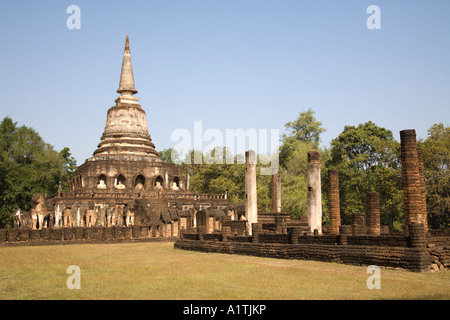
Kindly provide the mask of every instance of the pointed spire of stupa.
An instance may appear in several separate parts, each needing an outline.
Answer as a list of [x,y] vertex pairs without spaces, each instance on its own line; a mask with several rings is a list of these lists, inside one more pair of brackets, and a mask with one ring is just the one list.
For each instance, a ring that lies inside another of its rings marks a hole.
[[139,98],[133,96],[137,91],[134,86],[133,74],[131,64],[130,52],[128,35],[127,35],[121,73],[119,89],[117,91],[121,95],[115,100],[116,105],[109,108],[107,115],[106,124],[98,148],[94,152],[94,157],[117,157],[142,156],[151,157],[153,161],[163,161],[159,157],[148,131],[146,114],[144,110],[138,103]]
[[119,88],[117,89],[117,93],[120,93],[120,96],[116,99],[116,103],[120,103],[137,104],[139,98],[132,96],[138,92],[135,88],[133,72],[132,68],[130,51],[129,38],[127,33],[126,38],[123,60],[120,78]]

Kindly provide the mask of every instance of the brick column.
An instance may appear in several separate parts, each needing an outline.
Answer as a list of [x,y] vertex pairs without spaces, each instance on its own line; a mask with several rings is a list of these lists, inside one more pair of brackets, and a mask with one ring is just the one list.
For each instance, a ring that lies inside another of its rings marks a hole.
[[423,216],[422,197],[422,193],[420,184],[419,161],[417,151],[416,135],[415,130],[400,130],[401,148],[402,174],[403,181],[404,201],[405,227],[406,235],[409,235],[409,226],[413,223],[423,223],[422,214]]
[[373,235],[378,236],[381,234],[380,225],[380,200],[379,193],[375,192],[368,193],[367,206],[367,235]]
[[320,161],[320,153],[316,151],[310,151],[306,154],[308,155],[307,172],[307,213],[309,228],[312,233],[316,228],[319,234],[322,234],[322,214],[321,191]]
[[352,216],[352,220],[351,224],[352,230],[352,235],[364,235],[366,234],[365,219],[365,213],[353,213]]
[[409,245],[412,247],[425,247],[426,243],[426,237],[424,228],[423,224],[419,223],[411,222],[409,226]]
[[424,174],[424,170],[423,153],[421,147],[417,147],[418,160],[419,166],[419,175],[420,183],[422,198],[422,220],[424,227],[425,233],[429,232],[428,231],[427,211],[426,194],[425,179]]
[[328,173],[328,184],[329,188],[328,191],[329,207],[330,229],[330,234],[339,234],[339,228],[341,224],[340,221],[340,209],[339,186],[339,180],[338,171],[334,169],[330,169]]

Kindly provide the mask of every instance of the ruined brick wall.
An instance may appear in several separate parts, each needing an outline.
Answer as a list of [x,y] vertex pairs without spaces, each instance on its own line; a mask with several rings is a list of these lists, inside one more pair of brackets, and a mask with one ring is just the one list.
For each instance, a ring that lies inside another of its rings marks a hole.
[[445,268],[450,268],[450,246],[441,246],[433,245],[428,248],[431,257],[431,261],[438,269],[442,270]]
[[429,229],[427,235],[427,243],[431,243],[436,245],[443,246],[450,244],[450,227],[448,227],[448,228],[440,230],[435,230]]
[[[409,240],[406,236],[400,235],[394,235],[372,236],[366,235],[354,236],[350,235],[345,237],[348,245],[381,246],[408,246]],[[296,243],[301,244],[323,244],[334,245],[341,244],[341,235],[328,235],[318,236],[297,234],[297,238]],[[263,233],[258,235],[258,243],[289,243],[291,239],[288,234]],[[190,237],[190,239],[195,240],[195,237]],[[233,241],[231,237],[229,241]]]
[[258,236],[258,239],[259,243],[285,243],[285,244],[289,243],[289,238],[288,234],[265,233],[264,233]]
[[228,227],[230,230],[230,235],[246,236],[247,233],[248,235],[247,228],[247,222],[243,220],[229,220],[227,221],[223,221],[222,225],[222,229],[224,227]]
[[157,241],[168,240],[175,241],[179,237],[163,236],[156,236],[151,231],[153,226],[136,226],[124,227],[116,226],[114,227],[92,227],[88,228],[84,227],[60,228],[47,228],[39,230],[23,229],[0,229],[0,245],[35,245],[58,244],[81,243],[95,243],[125,241]]
[[271,243],[237,242],[231,241],[227,242],[213,241],[191,241],[182,239],[177,241],[174,245],[175,249],[191,250],[195,251],[247,255],[265,257],[286,259],[315,260],[327,262],[333,262],[356,265],[373,265],[397,268],[401,268],[413,271],[424,271],[428,270],[430,263],[430,257],[428,251],[424,248],[396,247],[370,246],[334,245],[316,244],[293,244]]
[[376,265],[382,267],[400,268],[415,271],[441,270],[450,267],[450,231],[438,231],[426,234],[422,224],[410,223],[410,235],[400,234],[364,235],[351,235],[351,226],[345,226],[348,232],[337,235],[303,235],[301,227],[289,227],[287,233],[263,232],[262,223],[253,223],[254,234],[250,237],[239,237],[231,235],[216,234],[204,235],[199,239],[198,235],[193,233],[183,237],[174,244],[175,248],[195,251],[237,254],[276,258],[314,260],[359,265]]

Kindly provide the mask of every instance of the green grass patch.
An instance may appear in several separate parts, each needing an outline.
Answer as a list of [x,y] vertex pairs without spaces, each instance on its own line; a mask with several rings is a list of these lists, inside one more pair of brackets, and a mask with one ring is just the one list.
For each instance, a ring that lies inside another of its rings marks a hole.
[[[434,273],[416,273],[398,270],[381,269],[381,289],[369,290],[366,285],[367,278],[371,275],[366,273],[368,267],[311,261],[288,260],[221,254],[212,254],[179,250],[173,248],[173,243],[131,243],[40,246],[0,247],[0,299],[155,299],[170,300],[215,299],[236,300],[261,299],[277,300],[306,299],[450,299],[450,272],[446,271]],[[68,265],[78,265],[81,271],[81,289],[68,290],[66,283],[69,276],[66,272]]]

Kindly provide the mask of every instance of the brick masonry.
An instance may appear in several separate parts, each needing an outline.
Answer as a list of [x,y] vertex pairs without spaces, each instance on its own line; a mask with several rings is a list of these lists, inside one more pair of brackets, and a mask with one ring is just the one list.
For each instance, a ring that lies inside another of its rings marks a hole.
[[369,194],[368,192],[367,207],[367,234],[370,235],[380,235],[381,231],[380,224],[380,198],[379,193],[375,192],[370,192]]
[[179,238],[170,236],[155,237],[152,231],[152,226],[139,226],[121,227],[117,226],[115,227],[93,227],[89,228],[83,227],[61,228],[47,228],[39,230],[25,229],[0,229],[0,245],[40,245],[63,244],[98,243],[125,242],[136,241],[174,241]]
[[422,190],[420,182],[419,157],[418,156],[415,130],[400,130],[401,150],[402,172],[403,183],[404,199],[405,225],[405,229],[408,236],[409,232],[410,223],[423,223],[426,218],[426,212],[424,212]]
[[366,234],[366,230],[365,213],[353,213],[351,219],[352,235],[364,235]]
[[329,212],[330,226],[329,230],[331,234],[339,234],[340,220],[341,220],[340,213],[340,207],[339,184],[339,178],[338,171],[334,169],[330,169],[328,173],[328,181],[329,187],[328,191],[329,203]]
[[386,267],[406,269],[412,271],[428,271],[430,263],[430,255],[427,248],[378,246],[356,245],[316,244],[308,244],[302,243],[294,244],[263,242],[238,242],[230,241],[226,242],[214,241],[196,241],[181,239],[175,243],[174,248],[179,249],[208,252],[247,255],[254,256],[287,259],[312,260],[341,263],[355,265],[374,265]]
[[410,235],[400,234],[392,234],[370,235],[362,234],[352,235],[352,226],[341,226],[339,235],[332,234],[322,235],[303,235],[300,227],[287,227],[288,233],[264,232],[261,223],[253,225],[255,233],[250,237],[237,237],[228,235],[224,237],[220,234],[205,234],[200,237],[195,233],[183,233],[181,238],[175,242],[174,247],[178,249],[206,252],[249,255],[253,256],[289,259],[312,260],[341,263],[355,265],[376,265],[381,267],[405,269],[410,271],[419,272],[434,270],[441,270],[450,267],[450,231],[434,231],[430,233],[426,233],[422,224],[416,223],[410,223]]

